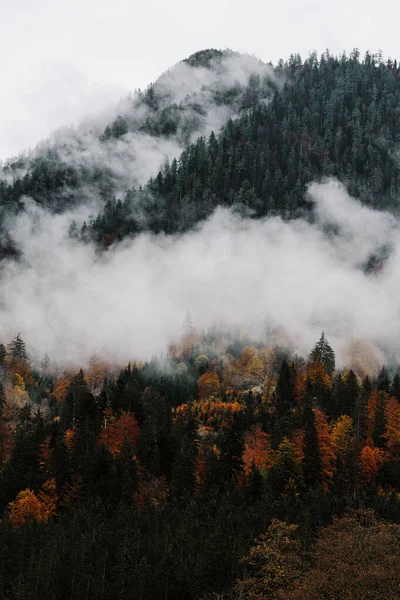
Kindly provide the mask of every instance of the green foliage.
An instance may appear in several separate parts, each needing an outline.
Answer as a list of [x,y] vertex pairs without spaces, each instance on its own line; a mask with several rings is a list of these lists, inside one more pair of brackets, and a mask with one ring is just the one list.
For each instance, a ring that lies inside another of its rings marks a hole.
[[314,362],[320,362],[323,366],[325,371],[328,375],[332,375],[335,369],[335,354],[332,348],[326,339],[323,331],[319,340],[310,354],[309,359]]

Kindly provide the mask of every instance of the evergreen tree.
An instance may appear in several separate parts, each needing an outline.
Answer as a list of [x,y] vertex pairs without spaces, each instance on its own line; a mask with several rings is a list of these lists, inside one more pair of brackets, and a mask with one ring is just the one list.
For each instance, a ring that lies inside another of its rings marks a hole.
[[176,446],[175,457],[172,463],[171,480],[171,486],[176,496],[193,492],[196,484],[196,461],[198,453],[199,440],[198,431],[198,424],[190,407],[184,412],[179,414],[173,429],[172,434]]
[[377,385],[377,390],[379,391],[383,391],[387,393],[390,393],[390,380],[388,374],[387,369],[383,366],[378,376]]
[[302,403],[302,412],[304,427],[304,447],[303,474],[305,482],[311,486],[318,484],[321,480],[321,461],[315,415],[313,408],[312,387],[311,382],[307,379],[305,394]]
[[353,417],[355,413],[356,407],[359,399],[360,393],[360,389],[357,377],[352,369],[347,374],[345,378],[343,393],[343,400],[342,409],[343,413]]
[[19,333],[16,338],[10,342],[9,346],[9,350],[12,357],[17,360],[27,360],[26,346]]
[[372,435],[373,441],[376,447],[383,447],[385,442],[384,436],[386,428],[386,407],[388,398],[386,392],[380,390],[377,395],[375,411],[375,415]]
[[5,363],[6,358],[7,354],[6,348],[4,344],[2,343],[0,343],[0,366],[3,366]]
[[318,362],[322,364],[326,373],[329,375],[332,375],[335,369],[335,354],[332,348],[326,339],[323,331],[319,340],[311,352],[308,359],[312,362]]

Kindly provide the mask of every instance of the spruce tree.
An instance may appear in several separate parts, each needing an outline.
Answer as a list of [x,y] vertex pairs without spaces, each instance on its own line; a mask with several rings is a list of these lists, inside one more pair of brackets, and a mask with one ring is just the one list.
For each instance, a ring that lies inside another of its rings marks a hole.
[[328,375],[332,375],[335,369],[335,354],[332,348],[326,338],[323,331],[319,340],[311,352],[308,359],[312,362],[320,362],[323,366],[325,371]]
[[16,338],[10,342],[9,347],[10,353],[13,358],[17,360],[27,360],[27,355],[25,342],[24,342],[21,337],[19,333]]

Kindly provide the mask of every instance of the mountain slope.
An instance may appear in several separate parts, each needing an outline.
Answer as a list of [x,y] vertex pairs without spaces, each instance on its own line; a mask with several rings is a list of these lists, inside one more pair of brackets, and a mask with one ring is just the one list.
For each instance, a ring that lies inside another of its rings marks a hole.
[[237,119],[228,121],[219,135],[212,134],[207,138],[202,137],[187,146],[177,161],[168,164],[149,182],[143,191],[132,190],[122,203],[109,203],[93,225],[96,240],[105,235],[117,237],[146,228],[171,233],[187,229],[206,217],[219,205],[251,213],[257,217],[278,214],[289,218],[307,211],[308,205],[305,195],[309,182],[333,175],[347,185],[351,193],[373,207],[397,211],[400,191],[400,70],[395,62],[381,63],[368,53],[362,61],[355,51],[349,58],[324,55],[318,60],[314,55],[302,63],[299,57],[293,57],[275,70],[275,74],[286,81],[283,89],[275,92],[272,103],[257,102]]
[[105,126],[99,121],[73,129],[59,130],[51,139],[40,144],[31,154],[8,162],[3,169],[0,184],[0,207],[17,208],[22,195],[31,196],[38,202],[58,211],[94,198],[100,200],[125,193],[134,184],[144,184],[151,174],[155,174],[165,160],[179,155],[185,145],[201,134],[208,134],[213,130],[218,130],[230,117],[235,116],[259,100],[270,97],[277,84],[272,68],[252,57],[231,52],[210,50],[193,56],[178,64],[162,76],[144,92],[139,91],[120,102],[113,120]]

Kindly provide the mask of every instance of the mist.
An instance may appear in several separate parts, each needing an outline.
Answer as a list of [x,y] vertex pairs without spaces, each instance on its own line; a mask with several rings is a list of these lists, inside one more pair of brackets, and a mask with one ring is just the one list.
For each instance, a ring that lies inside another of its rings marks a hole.
[[[255,339],[268,343],[271,332],[279,331],[280,341],[294,352],[306,355],[323,330],[337,353],[339,365],[345,365],[353,344],[361,340],[372,348],[378,360],[399,356],[400,300],[398,292],[400,269],[400,246],[399,221],[389,214],[372,210],[350,197],[339,181],[310,184],[308,196],[314,207],[311,221],[299,219],[288,222],[276,217],[257,220],[242,218],[226,209],[219,209],[196,229],[177,236],[142,234],[100,253],[93,244],[83,244],[67,237],[71,218],[83,218],[84,206],[74,213],[51,215],[28,199],[25,211],[7,227],[22,258],[3,261],[1,283],[0,329],[3,339],[8,340],[20,332],[32,354],[42,357],[45,353],[62,364],[84,364],[93,352],[120,362],[138,359],[144,360],[164,352],[168,344],[179,338],[186,315],[190,311],[195,328],[200,331],[216,326],[226,330],[238,329]],[[388,258],[373,271],[366,268],[371,257],[380,255],[383,247],[390,248]]]
[[[54,131],[48,139],[41,142],[20,161],[11,160],[12,168],[0,169],[0,176],[10,184],[17,178],[22,178],[36,164],[36,160],[71,167],[78,173],[85,173],[74,188],[64,186],[58,191],[53,193],[52,201],[59,206],[67,204],[90,204],[94,206],[93,214],[100,212],[104,202],[96,183],[100,172],[107,183],[108,193],[122,199],[130,188],[146,184],[150,177],[155,176],[165,163],[179,157],[189,142],[193,142],[201,135],[208,137],[212,131],[218,132],[228,119],[237,117],[243,111],[243,102],[251,77],[256,78],[258,100],[270,101],[273,89],[282,86],[284,81],[276,76],[271,65],[266,65],[255,57],[226,50],[209,61],[209,68],[181,61],[158,78],[153,85],[157,106],[153,107],[144,101],[143,92],[138,91],[116,102],[112,108],[108,105],[100,112],[94,103],[92,115],[76,125],[65,126]],[[122,116],[129,130],[118,137],[111,136],[105,139],[102,135],[107,125],[111,125],[118,116]],[[170,118],[177,127],[166,135],[151,132]]]

